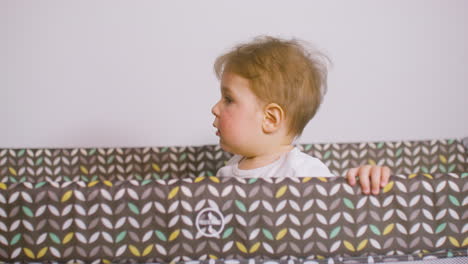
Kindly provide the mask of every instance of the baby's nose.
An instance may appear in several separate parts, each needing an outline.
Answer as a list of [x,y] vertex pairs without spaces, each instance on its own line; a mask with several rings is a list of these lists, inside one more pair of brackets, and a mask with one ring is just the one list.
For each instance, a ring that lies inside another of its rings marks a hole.
[[212,108],[211,111],[213,115],[218,116],[219,111],[218,113],[218,107],[217,107],[219,103],[218,101]]

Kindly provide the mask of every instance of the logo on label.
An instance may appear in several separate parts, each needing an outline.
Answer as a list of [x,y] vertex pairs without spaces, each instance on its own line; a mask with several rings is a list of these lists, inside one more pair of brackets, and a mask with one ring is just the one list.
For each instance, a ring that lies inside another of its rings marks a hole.
[[214,237],[219,238],[221,233],[224,228],[224,217],[218,209],[214,208],[205,208],[197,214],[196,222],[196,226],[198,231],[202,236],[209,237]]

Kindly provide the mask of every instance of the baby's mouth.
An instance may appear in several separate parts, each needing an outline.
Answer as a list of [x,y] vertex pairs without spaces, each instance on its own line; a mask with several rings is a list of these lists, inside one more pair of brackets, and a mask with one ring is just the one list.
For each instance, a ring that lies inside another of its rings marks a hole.
[[215,131],[215,133],[218,137],[220,134],[220,132],[218,128],[213,124],[214,129]]

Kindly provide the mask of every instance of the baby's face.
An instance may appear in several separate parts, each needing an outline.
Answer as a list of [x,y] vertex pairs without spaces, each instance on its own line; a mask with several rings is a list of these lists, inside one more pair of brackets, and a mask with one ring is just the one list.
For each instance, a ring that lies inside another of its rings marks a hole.
[[221,86],[221,99],[212,107],[212,112],[215,116],[213,126],[217,128],[216,134],[220,137],[220,145],[226,151],[236,154],[247,156],[251,154],[255,150],[257,145],[261,142],[262,130],[262,121],[264,117],[263,111],[260,102],[254,93],[250,89],[248,80],[234,73],[226,72],[222,75]]

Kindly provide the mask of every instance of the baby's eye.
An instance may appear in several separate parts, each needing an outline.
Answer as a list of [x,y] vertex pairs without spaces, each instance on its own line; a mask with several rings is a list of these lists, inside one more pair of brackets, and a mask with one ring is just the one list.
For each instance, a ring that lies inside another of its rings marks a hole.
[[227,103],[232,103],[233,100],[229,97],[228,96],[224,96],[224,101]]

